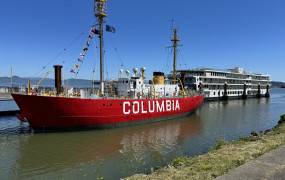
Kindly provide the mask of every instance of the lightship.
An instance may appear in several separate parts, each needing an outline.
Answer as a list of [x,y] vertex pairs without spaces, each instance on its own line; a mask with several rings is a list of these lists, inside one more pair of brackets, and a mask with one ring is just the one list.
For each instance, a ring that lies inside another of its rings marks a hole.
[[184,88],[176,74],[176,53],[179,41],[176,28],[173,29],[172,47],[173,49],[173,68],[172,73],[173,75],[171,79],[165,79],[164,73],[158,72],[153,72],[153,81],[146,84],[145,75],[145,68],[138,69],[134,68],[133,75],[128,71],[120,70],[120,74],[116,83],[112,86],[117,90],[112,94],[106,91],[106,85],[104,79],[104,59],[103,55],[104,51],[103,47],[104,39],[104,26],[106,14],[106,0],[94,0],[95,9],[95,13],[98,23],[91,31],[98,36],[100,49],[100,90],[98,94],[94,94],[82,91],[80,97],[74,96],[72,91],[66,94],[62,93],[61,76],[61,70],[62,66],[55,66],[55,79],[56,93],[54,96],[50,95],[43,95],[35,93],[30,93],[30,86],[27,94],[11,94],[20,109],[19,119],[27,121],[33,129],[55,129],[78,128],[95,127],[93,128],[110,127],[115,127],[123,124],[138,123],[170,119],[188,114],[196,110],[203,103],[204,99],[203,95],[187,91]]

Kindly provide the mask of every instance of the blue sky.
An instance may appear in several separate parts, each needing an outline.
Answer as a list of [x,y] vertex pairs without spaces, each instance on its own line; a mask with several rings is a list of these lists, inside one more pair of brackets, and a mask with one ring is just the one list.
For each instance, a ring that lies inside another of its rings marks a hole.
[[[171,71],[171,51],[165,47],[170,46],[171,26],[171,19],[175,20],[183,46],[179,49],[178,64],[179,68],[194,68],[198,67],[229,68],[240,66],[250,71],[270,74],[273,80],[285,81],[284,71],[285,65],[285,0],[279,0],[153,0],[108,0],[108,24],[115,26],[118,31],[114,34],[106,33],[105,45],[106,77],[115,79],[122,64],[125,68],[146,67],[149,78],[152,71],[158,70],[167,72]],[[12,65],[15,74],[23,77],[41,76],[40,69],[50,61],[50,66],[64,62],[64,77],[74,77],[69,71],[75,62],[81,51],[90,27],[96,22],[93,13],[93,0],[51,0],[47,1],[41,0],[11,0],[1,2],[0,11],[0,76],[8,76]],[[93,67],[95,67],[97,80],[99,76],[99,59],[97,47],[99,43],[97,39],[92,42],[91,48],[77,78],[91,78]],[[55,58],[64,48],[68,49],[57,58]]]

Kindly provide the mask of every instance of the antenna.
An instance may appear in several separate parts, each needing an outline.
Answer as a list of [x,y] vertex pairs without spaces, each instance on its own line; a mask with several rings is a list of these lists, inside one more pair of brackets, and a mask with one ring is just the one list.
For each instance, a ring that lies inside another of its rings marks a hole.
[[173,18],[169,21],[171,21],[171,30],[173,30],[175,26],[175,20]]

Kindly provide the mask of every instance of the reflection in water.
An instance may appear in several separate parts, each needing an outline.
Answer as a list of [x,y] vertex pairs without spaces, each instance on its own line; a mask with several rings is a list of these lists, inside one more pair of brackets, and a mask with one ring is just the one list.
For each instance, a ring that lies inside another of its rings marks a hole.
[[131,162],[136,161],[139,163],[145,164],[145,156],[146,152],[150,151],[155,155],[154,159],[160,159],[162,162],[166,154],[170,154],[171,152],[179,150],[182,147],[179,141],[185,139],[183,138],[194,136],[192,135],[198,134],[201,129],[201,121],[197,115],[192,115],[190,122],[187,118],[180,120],[179,123],[171,121],[161,123],[156,125],[152,125],[146,129],[142,129],[131,134],[124,134],[120,143],[122,146],[119,152],[128,157],[132,154]]
[[206,121],[203,132],[207,134],[212,134],[212,137],[215,137],[214,141],[218,138],[220,138],[228,140],[238,138],[241,136],[245,136],[252,131],[264,130],[272,127],[276,120],[278,119],[279,113],[276,118],[272,119],[270,116],[270,111],[274,110],[270,105],[270,101],[264,98],[265,99],[259,99],[237,100],[225,102],[214,102],[206,103],[201,110],[201,118]]
[[[108,174],[102,172],[101,176],[105,176],[111,175],[111,179],[113,174],[123,176],[126,171],[133,172],[146,168],[147,171],[150,167],[143,167],[151,163],[154,159],[162,163],[169,161],[168,155],[176,154],[176,151],[182,148],[180,141],[185,137],[189,138],[199,132],[201,128],[201,121],[198,116],[193,115],[191,119],[186,118],[176,121],[170,121],[150,124],[143,126],[131,127],[102,131],[75,132],[39,134],[32,134],[26,135],[24,139],[20,138],[19,144],[14,144],[19,151],[19,156],[13,169],[17,172],[17,176],[23,178],[35,177],[43,175],[50,178],[56,177],[58,174],[54,172],[63,173],[67,170],[70,174],[70,169],[77,170],[81,168],[81,165],[86,165],[93,166],[94,170],[88,173],[94,177],[100,175],[98,171],[108,169]],[[115,166],[109,167],[115,162],[119,162],[119,166]]]
[[116,179],[141,172],[148,173],[150,169],[167,164],[175,157],[183,155],[194,155],[203,153],[209,150],[216,140],[222,138],[228,140],[236,139],[242,136],[246,136],[252,131],[266,130],[274,126],[277,122],[280,114],[284,113],[285,105],[285,90],[278,89],[273,91],[271,99],[259,99],[237,100],[225,102],[207,102],[195,113],[189,116],[175,120],[129,127],[107,130],[100,130],[77,132],[53,133],[31,133],[27,124],[20,124],[15,117],[10,117],[0,118],[0,179],[31,179],[51,179],[55,178],[68,179],[94,179],[102,176],[106,179]]

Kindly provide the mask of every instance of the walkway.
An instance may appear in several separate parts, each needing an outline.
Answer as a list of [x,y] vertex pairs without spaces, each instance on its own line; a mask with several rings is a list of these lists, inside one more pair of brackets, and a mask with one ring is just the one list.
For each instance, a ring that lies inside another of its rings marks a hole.
[[237,168],[230,171],[229,172],[229,173],[219,177],[215,179],[218,180],[259,180],[263,179],[270,180],[278,180],[285,179],[285,146],[281,146],[283,147],[278,148],[263,155],[255,160],[253,160]]

